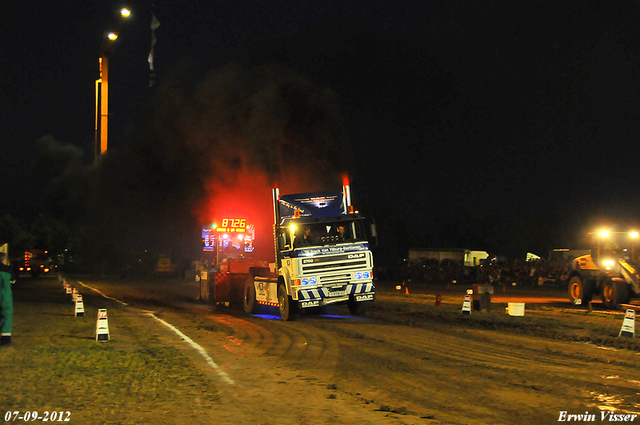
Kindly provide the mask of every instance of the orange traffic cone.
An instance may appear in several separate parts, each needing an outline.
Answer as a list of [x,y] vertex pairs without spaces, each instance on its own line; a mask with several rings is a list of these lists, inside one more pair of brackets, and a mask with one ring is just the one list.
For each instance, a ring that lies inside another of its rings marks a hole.
[[405,287],[405,291],[406,295],[409,295],[409,292],[408,287]]

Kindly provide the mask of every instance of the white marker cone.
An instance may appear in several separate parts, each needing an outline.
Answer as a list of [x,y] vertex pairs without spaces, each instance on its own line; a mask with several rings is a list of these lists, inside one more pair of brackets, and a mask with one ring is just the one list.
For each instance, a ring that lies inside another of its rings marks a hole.
[[96,329],[96,341],[109,341],[109,331],[107,315],[107,309],[98,309],[98,315]]
[[462,309],[462,314],[469,315],[471,314],[471,307],[470,292],[472,292],[472,290],[467,290],[463,304]]
[[75,315],[76,317],[80,316],[84,316],[85,311],[84,310],[83,298],[81,294],[77,294],[76,296],[75,307]]
[[635,330],[635,311],[631,309],[627,309],[623,323],[620,331],[619,336],[630,337],[634,338]]

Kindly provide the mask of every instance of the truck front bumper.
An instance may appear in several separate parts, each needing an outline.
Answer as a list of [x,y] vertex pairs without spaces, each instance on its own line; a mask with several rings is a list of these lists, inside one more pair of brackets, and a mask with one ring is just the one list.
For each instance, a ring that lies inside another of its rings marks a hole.
[[339,285],[329,285],[321,287],[310,287],[297,289],[297,297],[301,308],[314,307],[348,301],[352,295],[356,301],[374,301],[375,285],[371,282],[364,282],[362,283],[351,283]]

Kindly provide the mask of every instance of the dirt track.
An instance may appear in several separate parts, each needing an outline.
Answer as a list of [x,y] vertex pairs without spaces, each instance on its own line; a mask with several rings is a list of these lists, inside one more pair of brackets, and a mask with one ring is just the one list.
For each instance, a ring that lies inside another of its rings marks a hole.
[[[607,349],[587,344],[552,340],[427,321],[412,315],[411,326],[401,324],[409,313],[401,308],[382,311],[373,310],[364,318],[355,318],[339,307],[322,316],[304,315],[296,322],[284,322],[269,315],[246,316],[238,311],[226,309],[211,310],[208,306],[192,303],[198,289],[190,285],[125,285],[87,281],[107,294],[145,308],[153,307],[158,316],[177,327],[206,350],[220,368],[233,380],[233,384],[223,382],[213,369],[211,375],[221,394],[220,408],[211,416],[223,423],[267,424],[366,423],[536,424],[557,423],[561,411],[576,414],[591,413],[600,418],[601,411],[640,413],[640,354],[631,351]],[[205,359],[168,331],[164,337],[167,343],[182,346],[193,361],[208,369]],[[388,306],[393,300],[382,295],[377,302]]]

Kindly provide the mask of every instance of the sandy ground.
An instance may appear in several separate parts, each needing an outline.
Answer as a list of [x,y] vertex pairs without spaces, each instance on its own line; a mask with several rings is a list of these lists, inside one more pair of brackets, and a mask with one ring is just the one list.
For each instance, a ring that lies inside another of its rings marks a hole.
[[[640,355],[633,351],[609,349],[589,344],[553,340],[425,321],[416,316],[411,327],[396,319],[410,314],[400,309],[382,318],[373,311],[364,318],[349,316],[345,308],[337,307],[325,315],[303,315],[296,322],[284,322],[273,316],[274,311],[266,310],[260,315],[248,316],[236,310],[196,303],[198,288],[195,284],[168,282],[150,282],[135,285],[85,279],[84,283],[135,307],[154,311],[156,316],[173,325],[205,350],[215,364],[215,368],[196,350],[168,328],[161,334],[165,342],[182,348],[192,361],[208,372],[220,392],[220,401],[215,409],[202,413],[205,423],[260,424],[537,424],[557,423],[562,414],[593,414],[598,424],[603,412],[640,414]],[[494,302],[517,301],[507,295],[496,294]],[[539,301],[568,304],[566,300],[541,297]],[[386,303],[384,293],[377,302]]]

